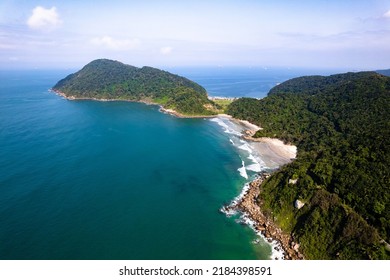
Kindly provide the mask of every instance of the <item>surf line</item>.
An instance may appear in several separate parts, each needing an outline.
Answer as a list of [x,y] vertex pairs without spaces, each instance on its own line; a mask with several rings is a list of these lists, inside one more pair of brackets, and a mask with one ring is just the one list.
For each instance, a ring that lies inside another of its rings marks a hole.
[[[271,259],[304,259],[303,255],[299,251],[299,246],[291,236],[282,232],[274,223],[271,217],[266,216],[261,210],[256,201],[260,193],[261,185],[270,175],[266,170],[266,166],[260,158],[256,159],[254,149],[247,141],[251,140],[244,136],[249,136],[248,133],[242,133],[247,127],[245,124],[241,126],[231,121],[233,119],[221,118],[213,121],[220,125],[224,130],[224,132],[233,135],[229,139],[230,143],[237,148],[249,153],[248,159],[252,161],[252,164],[246,166],[244,161],[240,156],[242,165],[238,170],[241,176],[247,180],[250,179],[246,170],[256,172],[255,178],[251,182],[247,182],[244,186],[240,194],[229,204],[222,207],[220,211],[229,217],[240,214],[239,222],[247,225],[253,229],[259,237],[269,244],[272,248]],[[290,149],[290,146],[280,147],[279,142],[276,143],[277,139],[265,139],[268,140],[275,140],[274,142],[270,141],[265,141],[274,146],[275,150],[283,148]],[[260,239],[257,239],[252,242],[256,244],[260,242]],[[296,153],[296,146],[295,152],[293,157],[289,154],[289,158],[295,157]],[[236,130],[241,129],[241,131]]]

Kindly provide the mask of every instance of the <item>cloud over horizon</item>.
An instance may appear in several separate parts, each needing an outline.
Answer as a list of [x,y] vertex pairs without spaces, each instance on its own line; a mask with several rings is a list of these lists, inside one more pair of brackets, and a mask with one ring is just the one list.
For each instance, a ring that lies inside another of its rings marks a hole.
[[164,47],[163,46],[160,50],[160,53],[164,55],[167,55],[171,53],[173,49],[172,47],[168,46]]
[[[31,1],[13,0],[6,5],[0,4],[0,68],[33,66],[46,67],[77,67],[89,60],[98,57],[111,57],[121,61],[139,65],[172,66],[222,65],[239,66],[261,66],[344,67],[368,69],[389,68],[390,54],[390,0],[357,0],[347,4],[336,0],[297,3],[292,4],[287,0],[281,0],[274,3],[261,1],[243,0],[244,5],[235,1],[187,1],[166,0],[163,4],[153,1],[112,1],[108,3],[104,1],[62,1],[58,0],[42,1],[38,5]],[[18,56],[19,61],[9,60]]]
[[91,43],[97,46],[99,46],[112,50],[120,51],[131,50],[136,49],[140,44],[140,40],[135,38],[136,39],[115,39],[110,36],[104,36],[100,37],[92,38]]
[[31,29],[47,31],[51,31],[58,27],[62,24],[62,20],[61,20],[56,7],[52,7],[49,9],[47,9],[41,6],[36,6],[32,11],[32,15],[28,18],[27,23],[27,24]]

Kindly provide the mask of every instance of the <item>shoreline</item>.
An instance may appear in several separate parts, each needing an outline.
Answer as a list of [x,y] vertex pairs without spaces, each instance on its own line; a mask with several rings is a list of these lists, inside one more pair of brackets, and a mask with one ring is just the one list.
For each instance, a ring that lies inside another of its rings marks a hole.
[[292,160],[296,158],[297,151],[297,147],[293,145],[287,144],[283,144],[285,143],[281,140],[276,138],[263,137],[257,138],[253,138],[252,136],[244,135],[243,138],[248,141],[256,143],[263,143],[279,157]]
[[242,217],[253,230],[272,246],[272,256],[276,255],[275,260],[281,259],[288,260],[303,260],[304,256],[299,251],[299,245],[290,234],[284,233],[273,221],[272,217],[267,216],[261,211],[261,207],[256,202],[261,190],[261,185],[271,174],[262,171],[257,178],[245,185],[245,186],[239,196],[228,205],[222,207],[220,211],[224,213],[228,216],[230,216],[237,212],[242,213]]
[[[221,211],[228,216],[233,212],[241,212],[243,218],[249,226],[253,228],[255,232],[271,245],[272,249],[272,255],[278,255],[274,258],[278,260],[280,255],[282,259],[304,259],[303,255],[299,252],[299,244],[295,243],[291,235],[283,233],[272,221],[272,217],[267,217],[261,210],[256,201],[260,193],[261,184],[271,175],[260,171],[259,176],[244,186],[241,193],[227,206],[222,206]],[[236,119],[230,115],[224,114],[209,115],[205,116],[199,115],[189,116],[181,114],[174,110],[165,108],[160,104],[144,100],[108,99],[84,98],[79,98],[72,96],[66,96],[63,92],[53,89],[49,90],[68,100],[90,100],[107,102],[114,101],[121,101],[143,103],[149,105],[154,105],[159,106],[159,111],[180,118],[226,118],[242,126],[244,129],[242,137],[243,139],[254,143],[259,142],[265,143],[273,153],[280,157],[289,160],[296,158],[296,146],[284,144],[281,140],[274,138],[269,138],[265,137],[259,138],[253,138],[253,135],[262,128],[245,120]]]
[[53,92],[59,96],[60,96],[68,100],[89,100],[105,102],[112,102],[119,101],[130,102],[141,103],[149,105],[154,105],[159,106],[159,111],[179,118],[213,118],[218,116],[217,114],[215,115],[185,115],[174,110],[165,108],[161,104],[151,101],[145,100],[141,100],[119,99],[107,99],[89,98],[85,98],[72,96],[68,96],[64,93],[58,90],[52,88],[48,90],[52,92]]
[[[299,251],[299,245],[291,234],[283,232],[274,222],[273,218],[264,213],[261,209],[262,201],[257,202],[260,194],[262,185],[265,180],[273,174],[262,172],[258,173],[258,177],[248,183],[248,187],[243,189],[243,193],[239,197],[238,201],[233,206],[245,216],[247,216],[253,225],[255,232],[264,238],[272,247],[273,253],[277,252],[282,254],[282,259],[291,260],[303,260],[304,258],[303,254]],[[265,144],[270,151],[280,159],[279,166],[286,164],[296,158],[297,152],[297,146],[286,144],[285,145],[281,139],[265,137],[257,138],[252,137],[257,131],[244,131],[242,138],[255,144]],[[260,147],[256,148],[260,153]]]
[[[275,259],[298,260],[304,259],[303,254],[299,252],[299,245],[294,239],[292,235],[288,233],[284,233],[274,222],[273,217],[264,213],[261,208],[262,202],[258,203],[258,198],[260,194],[262,183],[272,174],[262,171],[260,171],[253,180],[245,184],[240,194],[228,205],[224,206],[219,210],[229,216],[231,216],[237,212],[241,213],[241,217],[245,222],[249,226],[262,238],[271,245],[272,251],[271,258]],[[285,144],[280,139],[264,137],[258,138],[253,138],[253,135],[261,128],[247,121],[236,119],[229,115],[219,115],[219,117],[226,118],[240,125],[243,129],[241,138],[246,141],[252,148],[258,152],[260,156],[265,156],[264,150],[265,146],[267,150],[267,156],[273,161],[277,163],[276,168],[288,163],[295,159],[297,154],[297,147],[293,145]]]

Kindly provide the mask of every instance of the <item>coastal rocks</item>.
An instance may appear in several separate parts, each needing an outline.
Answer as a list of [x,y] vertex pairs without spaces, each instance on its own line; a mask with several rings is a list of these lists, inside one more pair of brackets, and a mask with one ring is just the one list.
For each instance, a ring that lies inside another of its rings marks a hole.
[[254,135],[256,132],[256,130],[251,130],[247,129],[249,130],[244,130],[244,135],[248,136],[249,137],[255,136]]
[[230,217],[236,214],[237,212],[233,207],[225,206],[223,206],[219,211],[219,212],[224,214],[228,217]]
[[260,188],[265,179],[271,175],[267,173],[261,173],[260,176],[250,183],[238,200],[235,201],[229,205],[222,208],[224,212],[240,211],[243,215],[244,219],[250,219],[251,223],[256,231],[260,232],[269,242],[277,241],[278,245],[284,252],[284,259],[304,259],[303,255],[299,253],[299,244],[295,242],[292,236],[283,232],[279,227],[275,225],[271,217],[266,216],[261,210],[260,206],[256,202],[257,199],[260,193]]
[[299,209],[298,210],[302,208],[305,204],[305,203],[297,199],[294,204],[295,208]]

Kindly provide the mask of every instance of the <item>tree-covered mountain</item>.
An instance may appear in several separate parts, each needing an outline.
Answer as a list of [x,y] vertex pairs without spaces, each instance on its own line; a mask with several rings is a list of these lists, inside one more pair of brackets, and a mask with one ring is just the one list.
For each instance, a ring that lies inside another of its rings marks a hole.
[[[303,77],[290,80],[273,88],[267,97],[261,100],[243,98],[233,102],[227,112],[237,118],[246,119],[262,127],[255,136],[277,137],[298,146],[298,155],[296,160],[277,171],[264,184],[258,201],[266,212],[273,217],[283,230],[291,233],[300,244],[300,248],[306,257],[312,259],[388,259],[390,255],[385,242],[390,243],[390,78],[373,72],[362,72],[334,75],[326,77],[319,76]],[[298,199],[306,204],[301,210],[294,207],[294,202]]]
[[58,91],[68,97],[87,99],[91,98],[98,99],[112,99],[153,102],[163,105],[166,109],[173,109],[178,112],[187,115],[209,115],[214,113],[215,104],[207,98],[207,94],[204,88],[196,83],[185,78],[171,73],[150,67],[145,67],[139,68],[108,59],[99,59],[91,62],[85,66],[79,71],[66,77],[58,82],[52,89]]

